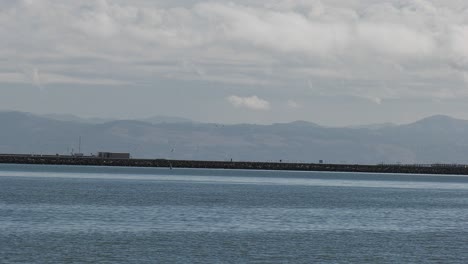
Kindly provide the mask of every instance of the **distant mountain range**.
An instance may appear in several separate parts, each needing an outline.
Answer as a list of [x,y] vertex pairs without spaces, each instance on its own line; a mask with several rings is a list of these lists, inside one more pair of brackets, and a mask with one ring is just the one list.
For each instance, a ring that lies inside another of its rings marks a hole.
[[468,121],[444,116],[432,116],[410,124],[400,125],[389,124],[342,128],[332,128],[302,121],[268,125],[254,125],[248,124],[228,125],[197,123],[181,118],[159,117],[141,120],[125,120],[83,119],[78,117],[58,115],[41,116],[18,112],[0,112],[0,153],[64,154],[78,151],[78,137],[82,138],[81,150],[86,154],[102,151],[130,152],[134,158],[152,158],[230,160],[269,161],[317,162],[321,160],[332,163],[432,163],[468,163]]

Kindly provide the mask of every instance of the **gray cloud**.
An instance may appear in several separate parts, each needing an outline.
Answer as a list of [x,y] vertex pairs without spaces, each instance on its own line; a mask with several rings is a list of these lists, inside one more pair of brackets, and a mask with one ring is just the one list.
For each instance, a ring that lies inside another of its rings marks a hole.
[[245,108],[253,110],[269,110],[270,108],[270,104],[269,102],[254,95],[255,96],[246,97],[242,97],[234,95],[230,95],[232,96],[227,97],[228,102],[234,105],[232,106]]
[[[252,94],[280,93],[285,90],[300,96],[302,92],[325,96],[354,96],[382,104],[387,99],[427,98],[437,100],[468,97],[468,4],[463,1],[449,0],[400,0],[386,1],[356,0],[349,1],[285,0],[271,2],[242,0],[235,3],[224,1],[137,1],[113,0],[86,1],[56,0],[23,0],[0,2],[0,83],[39,83],[43,86],[59,83],[98,85],[137,85],[141,83],[152,83],[159,79],[190,80],[244,87]],[[29,64],[32,69],[41,69],[29,77],[13,69]]]

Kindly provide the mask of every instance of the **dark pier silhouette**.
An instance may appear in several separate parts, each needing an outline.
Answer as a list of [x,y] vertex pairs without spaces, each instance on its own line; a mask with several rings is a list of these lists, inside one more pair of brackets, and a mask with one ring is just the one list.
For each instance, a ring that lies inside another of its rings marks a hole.
[[406,165],[390,164],[367,165],[357,164],[332,164],[310,163],[267,162],[227,161],[178,160],[158,159],[110,159],[95,157],[81,157],[50,155],[30,155],[4,154],[0,156],[0,163],[7,164],[31,164],[54,165],[100,166],[144,167],[190,168],[211,169],[234,169],[257,170],[278,170],[301,171],[353,172],[370,173],[394,173],[417,174],[441,174],[468,175],[468,165],[448,164],[410,164]]

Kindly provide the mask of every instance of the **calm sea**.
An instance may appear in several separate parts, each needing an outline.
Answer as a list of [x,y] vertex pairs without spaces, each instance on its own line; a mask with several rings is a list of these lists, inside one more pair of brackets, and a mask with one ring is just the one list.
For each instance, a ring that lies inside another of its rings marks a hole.
[[405,175],[259,171],[166,169],[0,165],[0,263],[468,263],[468,177],[453,176]]

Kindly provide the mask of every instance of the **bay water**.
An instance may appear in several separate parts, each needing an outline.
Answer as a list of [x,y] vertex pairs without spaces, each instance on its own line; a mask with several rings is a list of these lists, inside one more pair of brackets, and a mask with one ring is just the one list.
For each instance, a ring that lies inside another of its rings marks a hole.
[[182,169],[19,165],[0,165],[0,263],[468,263],[468,176],[340,173],[227,170],[204,170]]

